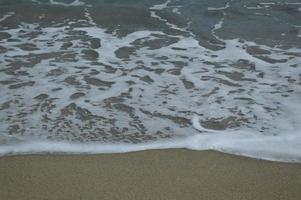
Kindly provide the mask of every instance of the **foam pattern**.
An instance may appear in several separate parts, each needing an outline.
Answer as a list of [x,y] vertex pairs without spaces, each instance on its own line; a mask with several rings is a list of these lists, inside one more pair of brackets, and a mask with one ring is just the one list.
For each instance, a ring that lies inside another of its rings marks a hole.
[[[231,9],[231,1],[220,7],[208,7],[208,12],[219,12],[221,16],[218,22],[211,29],[211,36],[218,41],[218,49],[213,49],[202,46],[188,19],[185,25],[178,25],[161,13],[169,11],[176,16],[181,15],[182,7],[177,1],[168,1],[148,7],[149,19],[161,25],[161,29],[142,29],[119,34],[121,30],[117,28],[113,31],[99,23],[97,17],[91,14],[92,6],[82,1],[65,2],[50,0],[45,6],[49,5],[80,9],[82,14],[79,18],[68,18],[58,22],[42,23],[25,21],[13,26],[6,25],[18,15],[11,11],[0,16],[0,67],[0,154],[51,152],[90,153],[108,153],[167,148],[186,148],[198,150],[212,149],[225,152],[265,159],[295,162],[301,161],[301,52],[299,46],[291,46],[287,48],[272,46],[238,38],[223,38],[223,29],[228,16],[227,10]],[[255,7],[245,5],[246,9],[252,10],[272,7],[273,3],[259,3]],[[42,1],[32,1],[38,5],[44,5]],[[39,19],[43,20],[46,16],[41,15]],[[296,32],[296,37],[300,37],[300,32]]]

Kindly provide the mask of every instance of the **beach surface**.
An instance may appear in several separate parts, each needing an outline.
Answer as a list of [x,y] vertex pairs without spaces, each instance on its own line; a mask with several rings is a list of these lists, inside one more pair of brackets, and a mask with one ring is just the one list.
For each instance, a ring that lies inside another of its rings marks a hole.
[[118,154],[80,155],[32,155],[4,157],[0,158],[0,199],[10,200],[45,199],[49,200],[80,199],[87,199],[92,200],[96,199],[109,200],[117,199],[130,200],[154,199],[175,200],[198,200],[202,199],[245,200],[295,200],[301,197],[301,164],[283,163],[264,161],[236,156],[210,151],[170,150],[152,150],[146,151]]

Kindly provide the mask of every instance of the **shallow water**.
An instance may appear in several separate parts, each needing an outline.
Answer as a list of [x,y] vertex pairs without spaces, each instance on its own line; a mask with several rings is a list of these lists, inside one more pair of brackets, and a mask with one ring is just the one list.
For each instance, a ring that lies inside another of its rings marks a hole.
[[223,1],[199,1],[195,0],[143,1],[124,0],[108,1],[87,1],[23,0],[15,1],[1,0],[0,5],[0,144],[0,154],[17,153],[56,152],[95,153],[110,152],[122,152],[156,148],[187,148],[199,150],[211,149],[259,158],[292,162],[301,162],[301,4],[296,1]]

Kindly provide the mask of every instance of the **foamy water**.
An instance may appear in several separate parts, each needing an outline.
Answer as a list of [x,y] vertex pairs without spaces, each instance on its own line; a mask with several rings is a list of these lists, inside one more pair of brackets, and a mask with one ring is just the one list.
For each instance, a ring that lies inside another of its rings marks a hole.
[[[155,3],[143,2],[137,5],[121,3],[116,4],[88,1],[42,1],[37,0],[25,3],[30,10],[26,12],[19,5],[0,4],[0,91],[0,155],[49,152],[72,153],[110,153],[136,151],[149,149],[186,148],[196,150],[214,150],[263,159],[291,162],[301,162],[301,37],[301,14],[298,3],[289,1],[284,3],[264,2],[240,4],[231,1],[220,3],[213,2],[201,3],[192,0],[188,2],[172,0]],[[279,24],[264,29],[270,21],[279,21]],[[196,16],[199,11],[193,8],[202,9],[203,16]],[[237,14],[238,9],[247,16]],[[248,27],[255,32],[250,33]]]

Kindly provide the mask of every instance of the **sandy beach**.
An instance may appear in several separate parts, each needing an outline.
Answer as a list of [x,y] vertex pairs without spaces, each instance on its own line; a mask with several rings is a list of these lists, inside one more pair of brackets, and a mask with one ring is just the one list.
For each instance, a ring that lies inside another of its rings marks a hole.
[[96,199],[109,200],[117,199],[132,200],[136,199],[191,200],[207,199],[243,200],[295,200],[301,197],[301,164],[279,163],[246,158],[210,151],[168,150],[153,150],[148,151],[119,154],[85,155],[33,155],[4,157],[0,158],[0,199],[9,200],[22,200],[49,199],[58,200],[71,199],[75,200],[86,199],[92,200]]

